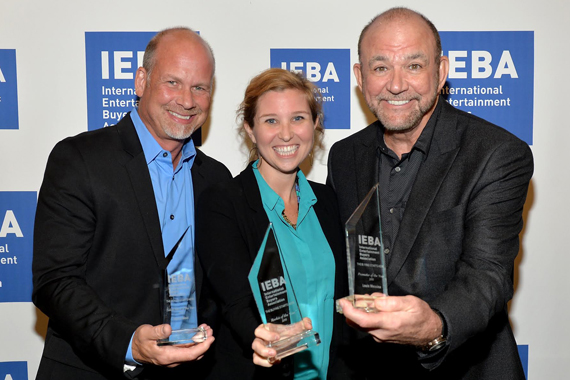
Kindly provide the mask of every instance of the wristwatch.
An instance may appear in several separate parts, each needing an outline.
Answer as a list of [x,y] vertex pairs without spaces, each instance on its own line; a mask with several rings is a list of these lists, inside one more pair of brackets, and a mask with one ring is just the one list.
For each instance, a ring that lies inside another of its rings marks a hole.
[[426,344],[420,347],[421,351],[426,353],[430,352],[434,352],[442,348],[446,345],[447,339],[447,326],[445,320],[439,311],[435,309],[431,309],[440,317],[442,324],[442,334]]
[[424,352],[433,352],[438,350],[444,346],[446,344],[447,340],[445,336],[444,335],[440,335],[420,348]]

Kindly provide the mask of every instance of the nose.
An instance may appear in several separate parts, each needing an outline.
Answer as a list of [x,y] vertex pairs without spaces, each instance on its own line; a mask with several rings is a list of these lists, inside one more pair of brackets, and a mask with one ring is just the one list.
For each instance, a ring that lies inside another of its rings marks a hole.
[[182,89],[179,97],[178,98],[178,103],[185,109],[190,109],[194,107],[194,95],[191,88],[186,88]]
[[287,121],[286,121],[281,124],[281,128],[279,130],[279,138],[285,142],[289,141],[293,138],[294,134],[291,124]]
[[386,86],[387,90],[394,94],[398,94],[406,91],[408,86],[403,74],[401,70],[396,67],[391,73],[391,77]]

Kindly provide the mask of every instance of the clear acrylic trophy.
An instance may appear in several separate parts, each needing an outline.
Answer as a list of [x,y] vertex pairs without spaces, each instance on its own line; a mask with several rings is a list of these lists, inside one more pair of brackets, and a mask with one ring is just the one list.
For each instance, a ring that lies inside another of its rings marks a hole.
[[[349,296],[345,298],[352,302],[353,306],[369,312],[375,312],[373,293],[379,293],[388,294],[384,248],[382,239],[380,211],[379,184],[376,184],[369,192],[350,217],[345,224],[346,245],[347,253]],[[342,313],[342,309],[337,303],[337,311]]]
[[297,302],[294,290],[281,249],[275,236],[272,224],[270,223],[259,251],[248,277],[255,301],[263,323],[271,323],[277,325],[276,332],[281,336],[279,341],[269,343],[268,346],[276,350],[277,356],[267,359],[271,364],[283,358],[319,344],[320,340],[318,333],[312,330],[306,330],[302,321],[303,317]]
[[[207,338],[207,332],[203,327],[199,327],[196,320],[197,310],[194,275],[190,271],[181,270],[174,273],[168,273],[168,269],[164,269],[162,277],[162,289],[163,323],[169,324],[172,328],[172,332],[170,336],[157,342],[158,346],[173,345],[189,345],[204,342]],[[187,229],[166,258],[169,263],[186,233]]]

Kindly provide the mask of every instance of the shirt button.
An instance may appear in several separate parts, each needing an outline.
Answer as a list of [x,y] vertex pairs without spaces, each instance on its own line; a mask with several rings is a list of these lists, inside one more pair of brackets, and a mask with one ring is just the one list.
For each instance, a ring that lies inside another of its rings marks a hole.
[[390,208],[389,211],[392,215],[394,212],[394,208]]
[[163,154],[163,158],[164,156],[166,158],[168,155],[168,153],[164,152]]
[[390,249],[389,248],[385,248],[384,250],[384,254],[389,254],[390,253]]
[[174,215],[171,214],[170,217],[171,220],[174,220],[175,216],[174,218]]
[[401,170],[401,168],[400,167],[396,167],[394,170],[399,173]]

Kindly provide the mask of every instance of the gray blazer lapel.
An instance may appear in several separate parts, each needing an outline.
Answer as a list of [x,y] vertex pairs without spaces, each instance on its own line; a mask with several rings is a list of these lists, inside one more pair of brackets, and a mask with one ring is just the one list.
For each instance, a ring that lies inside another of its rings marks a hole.
[[393,249],[391,258],[388,265],[387,272],[388,285],[392,282],[404,264],[412,248],[434,200],[439,191],[441,185],[454,161],[459,149],[459,143],[456,136],[456,115],[450,112],[445,103],[437,121],[428,156],[426,160],[422,165],[413,186]]

